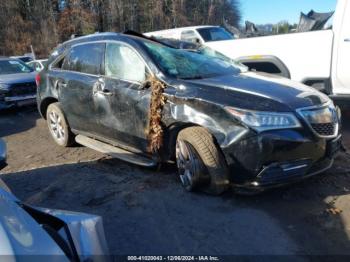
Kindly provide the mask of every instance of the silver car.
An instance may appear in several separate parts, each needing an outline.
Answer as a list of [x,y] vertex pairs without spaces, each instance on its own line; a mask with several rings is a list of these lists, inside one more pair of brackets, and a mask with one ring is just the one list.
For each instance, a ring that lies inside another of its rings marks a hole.
[[[0,178],[0,257],[6,261],[109,261],[108,251],[101,217],[94,215],[50,209],[34,207],[26,204],[22,202],[14,196],[4,182]],[[6,147],[4,141],[0,139],[0,169],[6,166]]]

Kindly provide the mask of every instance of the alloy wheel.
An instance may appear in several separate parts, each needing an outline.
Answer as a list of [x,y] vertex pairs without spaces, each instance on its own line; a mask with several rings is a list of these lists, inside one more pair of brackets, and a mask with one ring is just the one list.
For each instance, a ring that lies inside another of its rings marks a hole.
[[176,146],[176,158],[178,170],[181,182],[183,186],[186,190],[191,191],[196,187],[197,187],[200,182],[200,178],[202,169],[201,167],[200,160],[193,147],[188,143],[182,140],[178,140]]
[[62,124],[62,120],[59,114],[58,114],[54,111],[53,111],[49,113],[49,125],[51,133],[56,140],[62,142],[60,141],[64,141],[65,137],[65,132],[64,128]]

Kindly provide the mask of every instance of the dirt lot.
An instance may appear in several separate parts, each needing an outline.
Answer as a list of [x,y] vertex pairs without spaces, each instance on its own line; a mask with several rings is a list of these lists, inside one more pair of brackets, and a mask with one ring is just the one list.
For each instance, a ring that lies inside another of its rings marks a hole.
[[[338,156],[335,166],[325,174],[288,187],[275,190],[254,197],[238,196],[230,192],[220,197],[213,197],[202,194],[192,194],[184,192],[177,180],[176,171],[171,167],[160,172],[150,169],[141,168],[110,158],[86,148],[80,147],[65,149],[56,146],[49,136],[45,121],[39,118],[35,108],[25,108],[15,111],[0,113],[0,137],[4,138],[8,145],[8,167],[1,171],[0,175],[18,197],[29,204],[53,208],[93,213],[103,216],[107,240],[112,254],[127,255],[183,254],[212,255],[239,254],[252,255],[260,254],[279,255],[295,254],[300,255],[350,255],[350,156],[344,153]],[[344,121],[345,127],[345,143],[350,147],[350,123],[348,119]]]

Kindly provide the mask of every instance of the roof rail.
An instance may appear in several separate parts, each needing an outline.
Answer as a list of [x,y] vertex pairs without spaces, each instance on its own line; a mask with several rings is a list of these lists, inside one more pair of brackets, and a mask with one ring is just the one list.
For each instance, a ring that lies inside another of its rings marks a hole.
[[174,47],[152,36],[150,37],[146,36],[141,33],[131,30],[127,30],[123,32],[123,34],[128,35],[134,36],[146,39],[163,45],[171,48],[175,48]]
[[72,34],[70,37],[70,39],[74,39],[80,37],[87,36],[95,34],[99,34],[101,32],[97,31],[91,34]]

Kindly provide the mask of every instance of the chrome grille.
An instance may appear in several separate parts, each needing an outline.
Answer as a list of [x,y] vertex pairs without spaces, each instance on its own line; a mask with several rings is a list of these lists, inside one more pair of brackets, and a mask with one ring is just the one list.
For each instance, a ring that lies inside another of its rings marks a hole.
[[10,86],[9,91],[6,95],[7,97],[18,96],[35,94],[36,92],[36,83],[34,82],[29,82],[31,83],[26,83],[14,84]]
[[330,138],[338,136],[339,122],[337,111],[333,104],[334,103],[329,102],[329,103],[319,106],[304,108],[297,110],[315,134],[321,137]]
[[319,124],[311,124],[312,127],[315,132],[321,136],[330,136],[334,135],[336,127],[336,124],[334,123],[323,123]]

